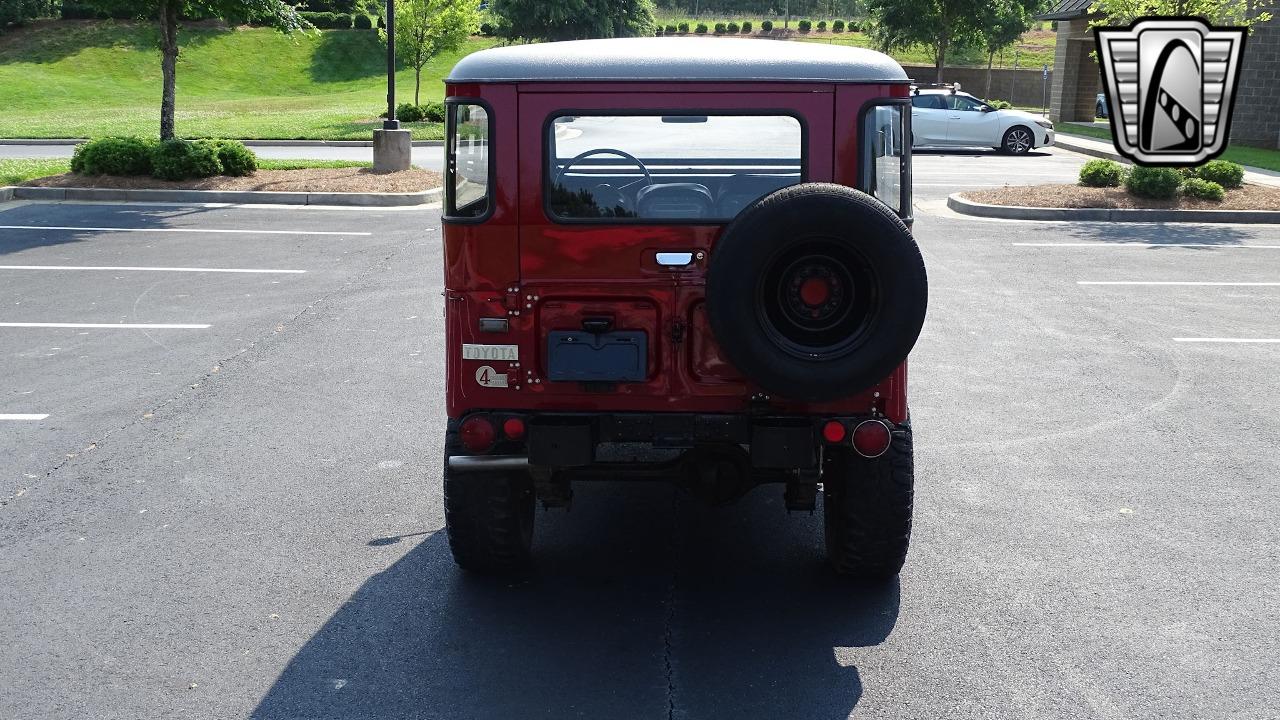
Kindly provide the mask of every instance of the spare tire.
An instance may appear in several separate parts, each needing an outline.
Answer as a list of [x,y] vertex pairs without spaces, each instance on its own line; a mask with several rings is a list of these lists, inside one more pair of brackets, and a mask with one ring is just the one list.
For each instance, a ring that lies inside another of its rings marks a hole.
[[783,188],[749,205],[726,228],[714,246],[707,281],[707,312],[716,340],[734,366],[770,394],[799,401],[833,400],[855,395],[883,380],[906,358],[921,332],[927,305],[927,276],[919,249],[905,224],[885,205],[866,194],[841,185],[810,183]]

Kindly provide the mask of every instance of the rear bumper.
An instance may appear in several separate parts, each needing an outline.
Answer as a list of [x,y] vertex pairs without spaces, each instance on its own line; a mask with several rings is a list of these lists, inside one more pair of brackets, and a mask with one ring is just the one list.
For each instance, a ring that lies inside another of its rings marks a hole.
[[[450,452],[446,458],[446,466],[453,471],[471,471],[576,468],[608,463],[597,463],[597,448],[604,443],[628,443],[661,450],[691,450],[713,446],[731,446],[745,450],[752,468],[784,470],[811,470],[817,468],[821,458],[820,447],[824,445],[848,445],[855,425],[874,416],[792,416],[733,414],[662,413],[557,413],[521,415],[528,429],[524,438],[496,442],[489,453],[466,454]],[[833,419],[846,425],[847,432],[843,442],[833,444],[824,439],[822,427]],[[495,413],[493,417],[511,417],[512,413]]]

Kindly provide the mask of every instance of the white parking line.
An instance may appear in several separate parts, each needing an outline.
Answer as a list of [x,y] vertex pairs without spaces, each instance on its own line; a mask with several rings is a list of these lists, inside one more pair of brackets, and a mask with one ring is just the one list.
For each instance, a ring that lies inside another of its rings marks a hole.
[[0,421],[37,421],[44,420],[50,416],[47,414],[0,414]]
[[72,271],[76,270],[93,271],[132,271],[165,272],[211,273],[283,274],[305,274],[307,270],[277,269],[246,269],[224,268],[174,267],[114,266],[66,266],[44,265],[0,265],[0,270],[55,270]]
[[1010,244],[1016,247],[1049,247],[1072,248],[1203,248],[1226,249],[1280,249],[1280,245],[1229,245],[1205,243],[1149,243],[1127,242],[1111,243],[1101,242],[1063,243],[1039,243],[1015,242]]
[[145,330],[176,329],[207,329],[212,326],[208,324],[149,324],[127,323],[35,323],[13,322],[0,322],[0,327],[23,328],[61,328],[84,329],[141,329]]
[[307,231],[281,230],[200,229],[194,228],[138,228],[104,227],[48,226],[6,225],[0,225],[0,229],[17,230],[55,230],[78,231],[107,232],[138,232],[171,233],[224,234],[279,235],[336,236],[372,236],[369,232]]
[[1176,342],[1189,343],[1227,343],[1236,344],[1259,343],[1271,344],[1280,343],[1280,338],[1175,338],[1172,339]]
[[1205,281],[1077,281],[1078,285],[1130,286],[1220,286],[1243,287],[1269,287],[1280,286],[1280,282],[1227,282]]

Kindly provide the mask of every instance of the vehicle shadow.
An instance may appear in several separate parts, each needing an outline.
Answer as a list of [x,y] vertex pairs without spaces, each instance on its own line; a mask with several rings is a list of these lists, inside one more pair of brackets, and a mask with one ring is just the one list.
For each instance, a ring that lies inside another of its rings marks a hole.
[[1213,249],[1205,246],[1239,246],[1253,237],[1250,230],[1239,226],[1177,223],[1078,223],[1064,226],[1075,239],[1090,242],[1145,243],[1152,245],[1148,250],[1161,250],[1167,247],[1188,247],[1192,249]]
[[1014,155],[1008,154],[994,148],[912,148],[912,155],[975,157],[1000,156],[1013,159],[1043,157],[1048,157],[1052,154],[1041,150],[1031,150],[1021,155]]
[[[603,483],[580,491],[572,512],[539,513],[538,566],[526,577],[513,581],[472,577],[452,567],[443,530],[428,536],[388,569],[369,579],[298,652],[254,711],[253,718],[762,717],[846,718],[858,701],[863,689],[857,668],[839,662],[836,649],[879,644],[892,632],[898,614],[898,585],[863,589],[837,580],[822,568],[818,552],[820,515],[787,518],[775,486],[757,490],[737,505],[711,509],[663,485]],[[374,538],[369,551],[412,538]]]

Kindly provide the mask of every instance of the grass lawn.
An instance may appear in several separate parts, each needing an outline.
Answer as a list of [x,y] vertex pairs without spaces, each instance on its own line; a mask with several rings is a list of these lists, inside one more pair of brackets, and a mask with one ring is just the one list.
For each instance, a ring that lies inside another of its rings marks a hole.
[[[184,137],[231,137],[247,139],[369,139],[385,106],[385,50],[374,31],[323,31],[287,36],[269,29],[200,27],[181,30],[182,53],[178,64],[177,133]],[[5,101],[0,108],[0,137],[62,138],[128,134],[153,135],[158,134],[161,75],[157,31],[153,25],[106,21],[49,21],[7,33],[0,42],[0,83]],[[441,55],[424,67],[421,102],[443,99],[443,77],[460,57],[495,44],[491,39],[472,38],[460,52]],[[407,124],[416,139],[441,139],[444,131],[440,123]],[[414,74],[410,69],[397,72],[398,95],[401,102],[413,100]]]
[[[1220,158],[1243,165],[1275,171],[1280,171],[1280,150],[1275,150],[1239,145],[1227,146],[1227,148]],[[1111,141],[1112,137],[1110,129],[1072,123],[1061,123],[1056,126],[1056,130],[1060,133],[1071,134]]]
[[[65,158],[57,159],[0,159],[0,186],[20,184],[37,178],[70,173],[70,160]],[[353,168],[371,168],[373,163],[355,161],[287,160],[259,159],[258,164],[260,170],[338,169]]]

